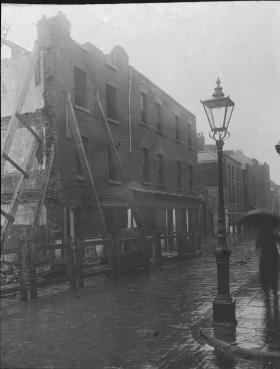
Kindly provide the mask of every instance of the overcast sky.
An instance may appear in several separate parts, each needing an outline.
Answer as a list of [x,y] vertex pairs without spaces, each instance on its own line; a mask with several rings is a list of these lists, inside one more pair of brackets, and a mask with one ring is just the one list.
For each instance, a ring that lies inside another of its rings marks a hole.
[[2,22],[10,26],[7,39],[31,50],[36,37],[36,24],[42,15],[50,16],[55,14],[60,10],[68,17],[72,25],[72,37],[80,43],[91,42],[107,54],[117,44],[122,45],[130,57],[130,64],[163,89],[189,110],[196,115],[198,132],[202,131],[207,139],[209,129],[200,100],[209,98],[212,94],[216,79],[220,77],[225,94],[230,96],[236,104],[229,129],[232,137],[225,143],[225,149],[242,149],[245,154],[262,162],[266,161],[270,165],[271,179],[280,184],[280,156],[276,154],[274,145],[280,140],[280,2],[265,2],[239,2],[136,4],[64,5],[2,5]]

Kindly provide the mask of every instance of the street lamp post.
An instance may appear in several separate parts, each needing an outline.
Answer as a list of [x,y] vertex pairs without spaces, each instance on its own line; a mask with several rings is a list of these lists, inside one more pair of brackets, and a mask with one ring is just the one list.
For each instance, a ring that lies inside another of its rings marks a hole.
[[277,144],[275,146],[276,151],[280,156],[280,139]]
[[215,252],[217,268],[217,294],[213,302],[213,325],[235,327],[237,323],[235,316],[235,302],[230,295],[229,270],[230,251],[227,245],[227,240],[225,218],[223,179],[223,150],[224,140],[229,137],[228,127],[234,107],[234,103],[229,96],[225,97],[221,87],[219,78],[217,78],[217,85],[211,98],[202,102],[211,130],[209,133],[210,137],[215,140],[217,149],[218,163],[218,238]]

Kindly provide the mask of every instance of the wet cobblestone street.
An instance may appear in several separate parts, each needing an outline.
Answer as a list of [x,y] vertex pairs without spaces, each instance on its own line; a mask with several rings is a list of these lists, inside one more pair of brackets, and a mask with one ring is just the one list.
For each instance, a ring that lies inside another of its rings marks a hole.
[[[112,281],[103,276],[86,281],[84,289],[73,292],[67,287],[57,288],[57,293],[45,294],[39,293],[38,300],[26,303],[16,300],[2,301],[1,333],[2,368],[104,369],[137,369],[175,368],[180,369],[212,369],[219,368],[242,369],[249,368],[256,369],[273,368],[268,364],[259,363],[237,359],[230,359],[214,352],[213,348],[202,342],[197,342],[193,335],[197,323],[211,312],[211,304],[216,292],[216,274],[215,259],[212,252],[208,251],[201,256],[181,263],[166,265],[159,270],[152,271],[150,275],[139,274],[128,276],[117,281]],[[245,285],[256,277],[258,266],[257,256],[253,244],[245,243],[231,246],[231,290],[233,299],[241,287],[248,289],[248,294],[253,292]],[[237,300],[237,316],[243,302]]]

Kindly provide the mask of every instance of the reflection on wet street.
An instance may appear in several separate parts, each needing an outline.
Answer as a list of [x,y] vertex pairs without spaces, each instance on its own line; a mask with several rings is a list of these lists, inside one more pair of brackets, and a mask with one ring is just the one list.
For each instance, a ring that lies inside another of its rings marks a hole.
[[[216,271],[213,267],[215,260],[212,253],[205,253],[203,256],[177,264],[167,265],[160,270],[154,271],[149,275],[139,274],[128,276],[115,282],[102,277],[86,281],[85,288],[74,292],[68,290],[42,296],[35,300],[25,303],[15,300],[8,303],[3,301],[1,334],[2,354],[2,368],[10,368],[97,369],[106,368],[151,369],[160,368],[185,369],[204,368],[219,369],[274,368],[269,364],[252,362],[240,359],[232,359],[218,353],[209,345],[196,341],[193,334],[196,324],[211,312],[211,303],[216,291]],[[252,246],[236,245],[233,250],[231,275],[233,296],[240,287],[244,285],[248,279],[248,273],[254,275],[257,268],[257,259]],[[271,327],[275,327],[276,314],[273,319],[268,310],[264,316],[265,326],[255,327],[268,345],[274,345],[275,341],[270,339]],[[237,303],[237,311],[244,309],[245,300],[241,298]],[[238,262],[241,260],[246,261],[246,267]],[[255,292],[248,289],[248,296]],[[265,311],[260,307],[261,314]]]

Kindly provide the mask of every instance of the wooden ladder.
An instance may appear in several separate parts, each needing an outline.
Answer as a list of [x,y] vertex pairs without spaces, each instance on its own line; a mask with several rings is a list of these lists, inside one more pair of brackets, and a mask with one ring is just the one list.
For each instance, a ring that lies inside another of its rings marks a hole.
[[133,216],[138,229],[142,232],[144,241],[141,245],[144,259],[145,263],[145,269],[148,270],[150,269],[150,265],[148,251],[146,243],[146,230],[141,217],[140,216],[138,207],[135,200],[127,178],[126,172],[119,154],[108,122],[103,108],[99,98],[99,93],[97,89],[96,94],[96,100],[102,115],[103,120],[105,125],[106,131],[110,141],[110,145],[113,150],[115,156],[117,160],[120,170],[120,175],[122,183],[126,189]]
[[[93,206],[97,208],[99,216],[98,219],[100,232],[102,238],[108,238],[109,236],[106,227],[103,214],[97,193],[93,174],[90,168],[86,155],[78,123],[71,99],[71,94],[67,92],[68,115],[70,126],[76,147],[81,164],[83,172],[84,173]],[[121,170],[121,178],[124,185],[126,186],[130,203],[132,208],[132,212],[135,218],[136,223],[139,228],[144,233],[144,228],[140,218],[138,210],[131,190],[128,184],[128,181],[120,158],[116,149],[116,146],[100,101],[97,94],[97,100],[105,123],[110,140],[111,145],[113,148]],[[149,259],[144,236],[144,242],[142,246],[145,262],[145,268],[149,270]],[[115,254],[114,250],[111,250],[111,258]],[[111,260],[111,264],[113,264],[114,260]],[[110,248],[114,248],[112,244]]]
[[[5,221],[1,228],[1,245],[4,245],[9,228],[14,221],[15,217],[24,189],[25,180],[29,177],[32,166],[34,162],[37,151],[40,145],[42,145],[42,135],[37,133],[25,120],[21,119],[21,115],[32,78],[35,73],[35,69],[39,55],[38,45],[36,43],[35,45],[27,73],[17,101],[15,109],[9,122],[8,133],[5,142],[1,151],[1,177],[3,174],[5,165],[7,161],[20,173],[20,177],[13,195],[10,205],[8,213],[1,208],[1,215],[5,217]],[[18,125],[18,121],[32,134],[33,138],[29,151],[24,161],[23,166],[21,166],[11,158],[10,153],[13,146],[14,139]],[[44,175],[42,187],[40,195],[41,197],[36,208],[33,226],[37,226],[39,217],[44,201],[55,153],[54,147],[52,145],[49,158]]]

